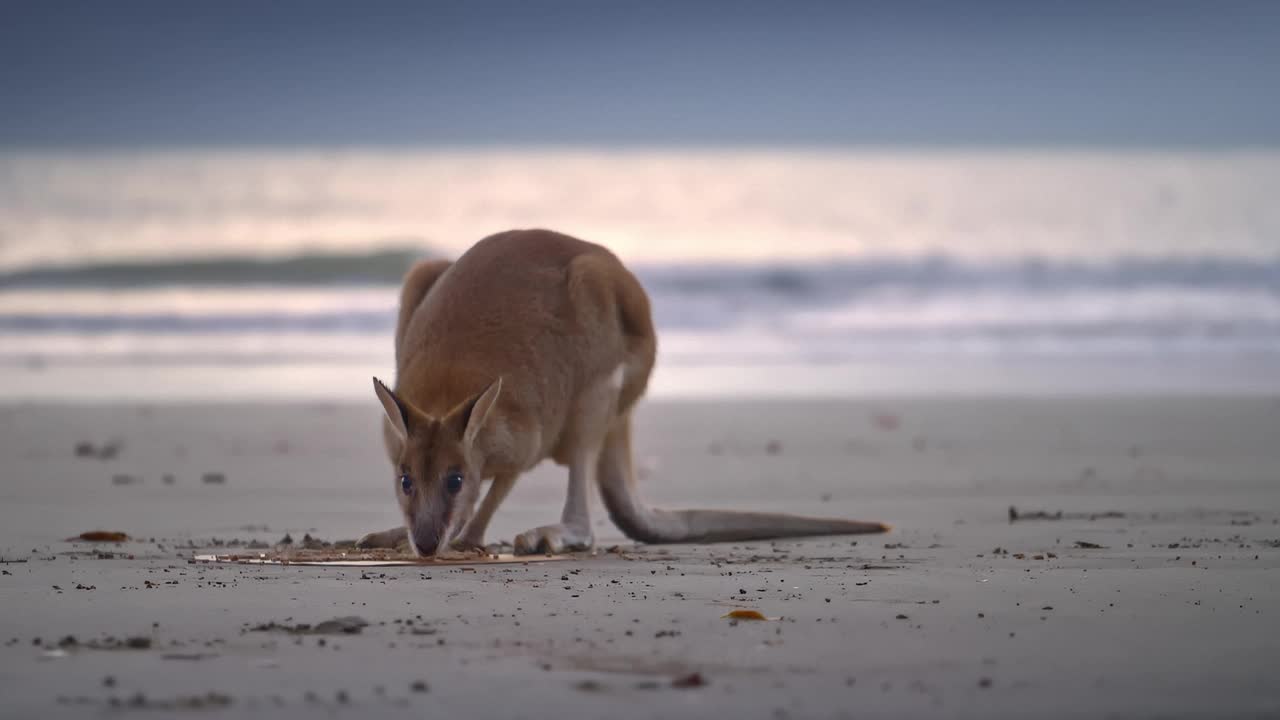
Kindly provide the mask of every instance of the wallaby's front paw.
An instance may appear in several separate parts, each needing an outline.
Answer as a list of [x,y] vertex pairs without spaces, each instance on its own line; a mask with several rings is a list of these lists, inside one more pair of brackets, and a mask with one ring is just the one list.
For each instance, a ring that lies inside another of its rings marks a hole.
[[450,544],[451,549],[455,551],[465,552],[476,551],[484,551],[485,547],[483,541],[465,537],[454,539]]
[[517,535],[513,543],[515,555],[536,554],[556,554],[567,552],[590,550],[595,541],[589,531],[584,532],[562,524],[556,524],[536,528]]
[[402,545],[407,545],[408,541],[407,532],[404,526],[398,527],[379,532],[370,533],[364,536],[357,542],[356,547],[362,549],[394,549]]

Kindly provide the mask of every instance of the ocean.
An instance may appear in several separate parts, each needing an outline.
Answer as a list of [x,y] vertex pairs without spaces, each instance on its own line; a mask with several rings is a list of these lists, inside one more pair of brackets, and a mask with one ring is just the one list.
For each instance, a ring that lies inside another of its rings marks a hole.
[[967,393],[1280,393],[1280,151],[947,150],[493,149],[198,150],[0,152],[0,401],[364,400],[370,395],[369,376],[394,377],[391,341],[398,279],[418,257],[453,257],[484,235],[514,227],[548,227],[607,245],[634,269],[652,296],[661,348],[651,394],[672,398]]

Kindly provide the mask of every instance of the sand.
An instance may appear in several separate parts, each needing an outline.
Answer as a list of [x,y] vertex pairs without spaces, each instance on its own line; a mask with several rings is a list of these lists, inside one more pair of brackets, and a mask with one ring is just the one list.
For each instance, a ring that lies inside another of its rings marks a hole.
[[[338,540],[394,525],[393,481],[379,449],[376,405],[0,407],[0,717],[76,717],[150,710],[220,716],[707,718],[964,717],[1276,717],[1280,709],[1280,401],[1271,398],[949,399],[879,398],[845,402],[654,402],[640,412],[637,443],[645,496],[657,504],[781,510],[890,522],[891,535],[708,546],[642,547],[625,541],[596,506],[598,555],[551,563],[463,568],[331,568],[189,564],[193,553],[275,543],[286,533]],[[547,465],[523,480],[494,521],[493,540],[558,517],[564,471]],[[63,539],[95,528],[127,532],[131,542],[90,546]],[[1009,522],[1009,507],[1066,514],[1063,518]],[[771,620],[735,623],[721,617],[734,608],[756,609]]]

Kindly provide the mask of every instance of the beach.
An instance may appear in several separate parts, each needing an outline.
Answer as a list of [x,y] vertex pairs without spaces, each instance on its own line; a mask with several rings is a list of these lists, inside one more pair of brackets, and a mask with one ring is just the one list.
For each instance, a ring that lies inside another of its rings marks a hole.
[[[273,545],[286,534],[340,540],[396,524],[393,480],[380,444],[377,403],[6,405],[0,408],[0,608],[0,716],[79,717],[159,711],[243,716],[688,717],[1273,717],[1280,713],[1280,623],[1280,400],[1275,397],[868,396],[841,400],[659,400],[640,404],[635,445],[643,495],[656,505],[781,511],[882,521],[894,526],[890,534],[702,546],[639,546],[626,540],[595,504],[596,553],[552,562],[474,567],[330,568],[193,564],[197,551],[240,552],[250,542]],[[494,520],[490,541],[556,520],[563,497],[564,469],[546,464],[521,480]],[[93,545],[65,540],[88,530],[125,531],[131,541]],[[367,624],[329,635],[296,628],[349,615]],[[757,609],[765,621],[725,619],[735,609]]]
[[[204,3],[9,3],[0,30],[0,266],[0,718],[373,718],[670,720],[1280,718],[1280,93],[1280,3],[1027,4],[701,3]],[[453,548],[439,530],[489,518],[512,470],[535,452],[590,461],[598,435],[614,510],[639,537],[749,537],[725,511],[793,515],[780,526],[877,530],[874,534],[650,546],[624,536],[591,489],[590,543],[581,543],[584,473],[547,463],[529,469],[491,518],[485,547]],[[516,557],[514,540],[557,535],[576,553]],[[448,558],[417,558],[393,542],[404,535],[403,502],[419,548],[446,546]],[[631,448],[637,498],[616,494],[619,447]],[[408,454],[388,462],[386,420],[406,433]],[[502,476],[488,506],[460,507],[482,491],[483,471]],[[616,394],[633,436],[624,444],[605,404]]]

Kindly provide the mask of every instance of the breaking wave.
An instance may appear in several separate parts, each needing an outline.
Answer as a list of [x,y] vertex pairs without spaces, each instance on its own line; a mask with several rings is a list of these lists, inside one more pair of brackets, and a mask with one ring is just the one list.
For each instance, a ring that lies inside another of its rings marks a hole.
[[[977,262],[941,256],[911,258],[870,258],[764,265],[723,264],[642,266],[636,270],[651,296],[666,363],[825,362],[887,353],[1132,353],[1215,352],[1280,353],[1280,258],[1206,257],[1122,258],[1100,261],[1023,258]],[[432,254],[421,249],[403,248],[358,254],[310,253],[271,259],[246,257],[156,262],[122,262],[16,270],[0,276],[0,362],[105,357],[190,359],[194,353],[207,358],[320,358],[359,346],[380,357],[387,352],[395,315],[396,285],[412,261]]]

